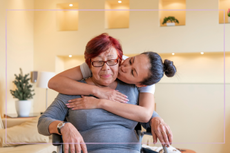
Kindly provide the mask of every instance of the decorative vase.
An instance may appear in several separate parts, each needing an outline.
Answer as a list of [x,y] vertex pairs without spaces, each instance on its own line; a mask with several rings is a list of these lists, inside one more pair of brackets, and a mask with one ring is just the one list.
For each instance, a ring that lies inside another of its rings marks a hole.
[[230,17],[228,15],[228,23],[230,23]]
[[15,102],[16,110],[19,117],[28,117],[30,113],[31,105],[31,101],[29,100],[19,100]]
[[171,23],[166,23],[167,26],[175,26],[175,23],[173,22]]

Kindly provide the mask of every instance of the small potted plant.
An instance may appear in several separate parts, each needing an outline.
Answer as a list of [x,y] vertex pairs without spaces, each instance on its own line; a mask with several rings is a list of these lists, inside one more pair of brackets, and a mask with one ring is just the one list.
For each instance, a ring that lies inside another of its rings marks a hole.
[[[179,21],[173,16],[167,16],[169,17],[165,17],[162,23],[163,25],[166,24],[168,26],[175,26],[175,23],[178,23],[179,25]],[[169,21],[171,22],[168,22]]]
[[28,78],[29,74],[27,74],[23,75],[22,69],[20,67],[20,74],[18,75],[15,74],[15,80],[12,82],[15,84],[16,88],[15,90],[10,90],[11,93],[13,97],[18,99],[15,103],[17,114],[18,112],[18,116],[24,117],[29,116],[30,111],[31,107],[31,103],[30,99],[32,99],[35,94],[33,93],[32,86],[29,82],[30,80],[30,78]]
[[230,9],[228,9],[228,21],[230,24]]

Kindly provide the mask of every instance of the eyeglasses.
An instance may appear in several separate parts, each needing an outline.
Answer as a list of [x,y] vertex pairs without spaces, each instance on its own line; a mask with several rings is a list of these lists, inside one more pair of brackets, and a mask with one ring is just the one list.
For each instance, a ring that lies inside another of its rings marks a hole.
[[117,64],[119,60],[118,58],[116,59],[112,59],[105,61],[93,61],[91,62],[94,67],[103,67],[105,63],[109,66],[113,66]]

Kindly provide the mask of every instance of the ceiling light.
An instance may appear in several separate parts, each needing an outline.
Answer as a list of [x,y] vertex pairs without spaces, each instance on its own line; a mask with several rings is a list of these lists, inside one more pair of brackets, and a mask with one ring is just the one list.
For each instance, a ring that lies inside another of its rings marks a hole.
[[74,4],[69,4],[70,7],[74,6],[72,5]]
[[174,53],[171,54],[174,55]]
[[122,3],[122,1],[118,1],[118,3]]
[[72,55],[69,55],[69,57],[72,57]]
[[201,52],[201,54],[204,54],[204,52]]

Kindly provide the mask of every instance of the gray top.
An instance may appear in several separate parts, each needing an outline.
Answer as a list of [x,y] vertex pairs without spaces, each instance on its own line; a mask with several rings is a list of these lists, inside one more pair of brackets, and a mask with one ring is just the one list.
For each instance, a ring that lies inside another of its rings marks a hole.
[[[138,138],[135,133],[134,129],[138,122],[121,117],[102,109],[76,110],[72,110],[66,107],[68,100],[81,97],[78,95],[73,96],[69,95],[59,94],[51,105],[47,109],[42,115],[39,119],[38,124],[38,130],[40,134],[46,135],[50,135],[48,128],[50,123],[56,120],[66,120],[71,123],[75,126],[82,136],[87,146],[88,153],[109,153],[125,152],[140,153],[140,146]],[[118,80],[118,82],[116,90],[128,96],[129,100],[128,104],[138,104],[138,96],[139,94],[137,88],[133,85],[129,85],[122,82]],[[156,114],[152,116],[158,116]],[[85,83],[84,79],[82,82]]]

